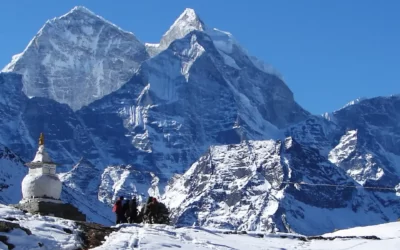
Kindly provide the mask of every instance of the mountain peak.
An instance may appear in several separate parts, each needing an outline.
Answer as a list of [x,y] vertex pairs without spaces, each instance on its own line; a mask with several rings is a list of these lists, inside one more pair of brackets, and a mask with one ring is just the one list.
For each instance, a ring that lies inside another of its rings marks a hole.
[[92,169],[96,169],[94,165],[87,159],[83,157],[81,157],[77,164],[72,168],[75,169],[79,167],[82,167]]
[[204,23],[196,13],[193,8],[186,8],[183,12],[175,21],[171,26],[168,31],[164,34],[160,42],[161,49],[164,49],[170,45],[174,40],[182,38],[192,31],[197,30],[204,31],[206,28]]
[[49,22],[53,22],[58,20],[69,19],[69,18],[76,19],[78,16],[79,20],[81,18],[87,18],[92,19],[90,18],[98,19],[113,25],[115,24],[113,24],[102,17],[98,15],[92,11],[87,8],[83,6],[76,6],[71,9],[71,10],[64,14],[58,17],[56,17],[48,21]]
[[84,18],[83,16],[85,16],[89,19],[100,20],[105,23],[125,33],[134,34],[131,32],[129,32],[122,29],[118,26],[111,22],[101,16],[98,15],[92,11],[87,8],[83,6],[75,6],[75,7],[65,14],[59,17],[57,17],[51,20],[52,21],[58,20],[70,17],[72,16],[73,20],[74,18],[75,20],[76,16]]
[[204,30],[205,27],[203,22],[197,14],[194,9],[188,8],[186,8],[182,13],[175,21],[173,25],[171,26],[169,31],[173,28],[177,26],[188,25],[197,30]]
[[92,11],[87,8],[83,6],[75,6],[74,9],[73,7],[69,13],[78,12],[86,13],[87,14],[96,15],[96,14],[92,12]]
[[194,9],[190,8],[186,8],[183,12],[178,19],[180,19],[184,17],[185,16],[195,18],[199,19],[198,18],[198,17]]

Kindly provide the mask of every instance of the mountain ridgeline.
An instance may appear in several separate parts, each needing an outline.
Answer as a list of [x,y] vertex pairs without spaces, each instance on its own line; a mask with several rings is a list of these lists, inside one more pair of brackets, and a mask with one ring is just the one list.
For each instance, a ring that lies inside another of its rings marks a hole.
[[[275,70],[247,53],[230,33],[208,27],[191,8],[185,10],[156,44],[142,43],[133,33],[127,32],[83,7],[76,7],[63,16],[47,21],[23,52],[15,56],[0,74],[0,146],[0,202],[16,202],[11,192],[20,192],[18,184],[26,171],[22,164],[33,157],[39,132],[46,133],[46,147],[54,160],[62,164],[59,168],[64,185],[62,198],[80,208],[90,220],[106,224],[112,221],[110,205],[118,195],[146,194],[154,178],[159,178],[163,199],[171,209],[174,222],[181,225],[202,225],[234,229],[297,232],[305,234],[317,234],[351,226],[372,224],[396,220],[400,215],[400,203],[395,190],[364,189],[363,187],[394,187],[400,183],[400,96],[365,99],[323,116],[312,115],[295,102],[293,94]],[[332,186],[293,185],[302,182],[313,184],[328,184]]]

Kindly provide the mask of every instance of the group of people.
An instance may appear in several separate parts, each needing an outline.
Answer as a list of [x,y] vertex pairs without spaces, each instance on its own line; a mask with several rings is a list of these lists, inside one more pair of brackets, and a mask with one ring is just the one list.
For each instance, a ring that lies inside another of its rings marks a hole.
[[129,201],[122,196],[120,196],[118,200],[115,203],[112,210],[116,215],[116,224],[125,223],[137,223],[137,202],[136,197],[134,197],[130,200]]
[[143,223],[158,224],[170,224],[169,216],[169,212],[167,208],[164,204],[160,202],[154,197],[149,197],[146,204],[143,205],[139,213],[138,212],[138,206],[137,201],[135,196],[130,200],[125,199],[121,195],[118,200],[114,203],[113,211],[116,215],[116,224],[125,223]]

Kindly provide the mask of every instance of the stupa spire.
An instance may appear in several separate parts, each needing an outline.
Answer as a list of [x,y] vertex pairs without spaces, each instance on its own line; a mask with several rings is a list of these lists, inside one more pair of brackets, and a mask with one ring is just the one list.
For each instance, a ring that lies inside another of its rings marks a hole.
[[39,142],[39,146],[45,145],[44,144],[44,134],[42,133],[40,133]]
[[57,164],[53,162],[48,153],[46,152],[44,144],[44,133],[40,133],[39,139],[38,142],[38,149],[35,156],[33,161],[31,163],[27,163],[28,166],[36,168],[37,167],[42,167],[42,166],[44,163],[56,166]]

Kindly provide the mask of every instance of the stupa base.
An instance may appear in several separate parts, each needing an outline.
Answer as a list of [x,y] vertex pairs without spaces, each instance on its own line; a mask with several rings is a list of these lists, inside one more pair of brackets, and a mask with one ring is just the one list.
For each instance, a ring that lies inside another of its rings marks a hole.
[[19,209],[32,214],[37,214],[57,217],[71,220],[82,221],[86,221],[86,215],[81,212],[75,207],[73,205],[60,202],[52,202],[47,200],[33,199],[28,200],[30,201],[25,201],[20,203],[13,206]]

